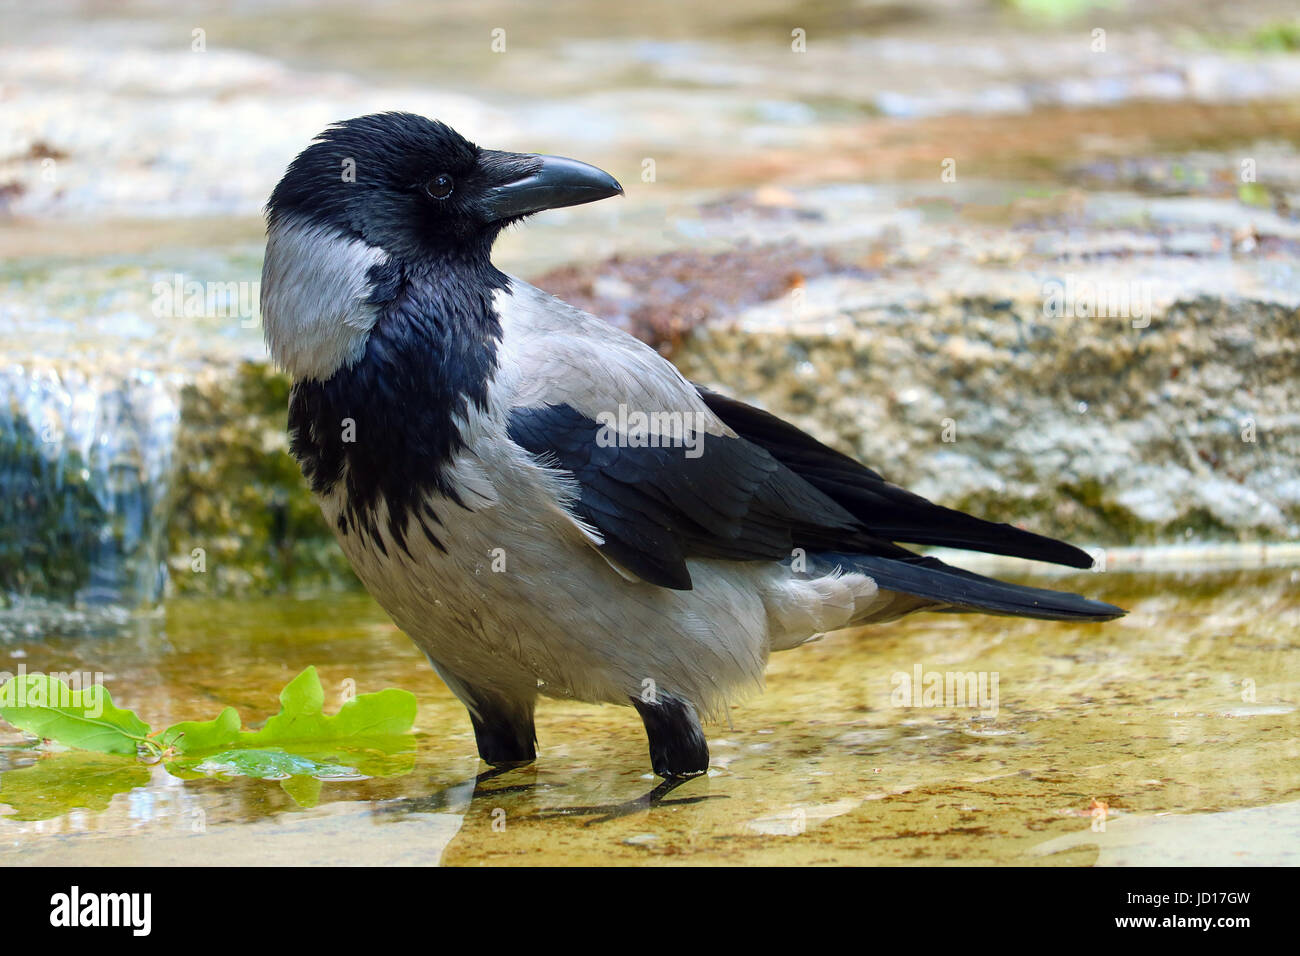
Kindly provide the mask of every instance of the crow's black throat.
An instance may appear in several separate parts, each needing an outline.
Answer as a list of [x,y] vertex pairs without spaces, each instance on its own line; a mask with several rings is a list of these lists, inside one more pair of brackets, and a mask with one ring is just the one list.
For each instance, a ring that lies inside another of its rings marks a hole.
[[371,297],[379,315],[360,359],[323,381],[300,381],[292,388],[289,411],[290,448],[315,494],[328,495],[343,481],[344,503],[338,520],[340,532],[368,534],[381,550],[385,550],[377,523],[379,501],[386,503],[389,533],[405,549],[408,520],[414,516],[431,542],[442,548],[435,527],[442,522],[428,499],[438,496],[466,508],[449,476],[448,467],[466,442],[455,422],[487,407],[488,387],[496,367],[501,328],[493,303],[493,294],[508,287],[508,278],[484,260],[424,262],[416,270],[392,260],[370,269]]

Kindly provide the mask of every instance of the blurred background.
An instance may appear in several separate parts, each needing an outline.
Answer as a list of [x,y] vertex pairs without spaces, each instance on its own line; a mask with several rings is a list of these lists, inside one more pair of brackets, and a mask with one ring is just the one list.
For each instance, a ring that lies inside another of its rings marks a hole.
[[[626,186],[626,199],[546,213],[502,238],[497,264],[650,340],[694,379],[773,410],[928,498],[1094,547],[1102,571],[1153,569],[1166,576],[1082,575],[1063,584],[1138,608],[1118,635],[1164,623],[1179,631],[1108,660],[1117,695],[1158,698],[1125,682],[1158,674],[1185,690],[1165,656],[1193,660],[1219,696],[1234,697],[1243,666],[1219,640],[1258,627],[1255,663],[1290,722],[1300,670],[1281,633],[1295,627],[1300,501],[1300,22],[1294,1],[968,0],[610,4],[594,0],[393,2],[0,2],[0,637],[30,661],[91,660],[84,636],[137,698],[190,717],[194,701],[261,699],[282,681],[287,661],[340,654],[363,676],[402,683],[417,657],[363,596],[284,449],[287,381],[268,364],[255,311],[264,237],[261,207],[289,160],[329,122],[377,110],[408,110],[444,120],[481,146],[568,155],[606,168]],[[1279,755],[1233,740],[1243,780]],[[1203,767],[1222,767],[1224,751],[1206,750]],[[1032,632],[1003,624],[990,640]]]

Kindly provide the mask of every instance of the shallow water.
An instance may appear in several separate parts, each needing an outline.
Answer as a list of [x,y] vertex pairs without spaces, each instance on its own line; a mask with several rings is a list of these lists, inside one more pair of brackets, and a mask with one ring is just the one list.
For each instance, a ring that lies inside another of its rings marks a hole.
[[[773,659],[766,693],[733,706],[730,723],[707,728],[714,760],[709,775],[681,786],[657,807],[628,813],[562,812],[624,804],[653,788],[641,728],[631,710],[543,700],[539,710],[540,760],[489,782],[471,799],[477,762],[467,716],[410,643],[366,597],[348,596],[242,602],[172,601],[160,615],[108,637],[34,639],[4,646],[3,669],[101,671],[118,704],[131,707],[155,727],[237,706],[249,724],[273,714],[277,690],[309,663],[317,665],[329,699],[351,679],[360,693],[397,685],[415,692],[420,704],[413,770],[391,777],[308,784],[243,778],[180,780],[159,767],[132,769],[140,778],[100,810],[69,810],[35,822],[0,817],[0,863],[185,863],[471,864],[728,863],[947,864],[1299,863],[1300,859],[1300,770],[1296,708],[1300,690],[1300,571],[1280,570],[1194,575],[1100,573],[1051,581],[1129,607],[1129,617],[1109,624],[1080,626],[988,617],[918,616],[895,624],[835,635]],[[997,673],[997,716],[973,709],[893,706],[894,673],[924,671]],[[0,752],[4,774],[33,762],[32,750],[14,746]],[[86,775],[105,772],[100,758],[63,753],[42,758],[45,765],[82,759]]]

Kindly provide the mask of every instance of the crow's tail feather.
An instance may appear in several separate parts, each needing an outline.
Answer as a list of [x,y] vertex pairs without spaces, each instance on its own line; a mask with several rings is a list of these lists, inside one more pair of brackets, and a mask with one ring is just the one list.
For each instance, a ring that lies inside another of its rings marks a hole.
[[880,589],[905,593],[936,601],[945,606],[942,610],[967,611],[1051,620],[1102,621],[1118,618],[1128,612],[1119,607],[1071,593],[1011,584],[948,565],[935,558],[918,556],[913,560],[838,553],[821,553],[816,556],[820,561],[839,565],[844,571],[858,571],[872,578]]

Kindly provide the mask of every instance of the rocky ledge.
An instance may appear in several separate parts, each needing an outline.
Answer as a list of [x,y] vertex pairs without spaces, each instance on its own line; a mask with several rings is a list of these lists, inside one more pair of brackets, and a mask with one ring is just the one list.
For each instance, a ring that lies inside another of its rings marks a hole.
[[[1003,186],[762,190],[691,204],[689,216],[660,212],[662,253],[626,252],[532,275],[540,286],[628,328],[662,349],[693,379],[776,412],[897,481],[941,503],[1094,546],[1296,540],[1300,535],[1300,226],[1292,217],[1294,183],[1283,175],[1275,204],[1257,205],[1238,196],[1153,197],[1127,192],[1016,193]],[[134,575],[145,604],[156,597],[149,583],[165,563],[174,593],[242,593],[355,583],[285,450],[286,379],[266,364],[255,321],[154,317],[123,339],[124,316],[148,316],[154,280],[170,275],[160,263],[76,273],[76,302],[56,303],[61,322],[73,310],[118,316],[104,336],[83,335],[81,348],[22,359],[23,342],[45,341],[57,271],[10,284],[17,329],[10,340],[7,469],[20,491],[43,475],[57,475],[42,521],[4,524],[19,538],[0,541],[0,566],[9,594],[93,597],[99,572],[106,587]],[[84,568],[85,543],[63,532],[86,526],[86,509],[104,509],[102,544],[120,538],[135,564]],[[255,280],[258,248],[252,243],[215,262],[203,257],[185,264],[186,274]],[[97,371],[76,387],[82,365]],[[47,526],[40,541],[21,530]]]

